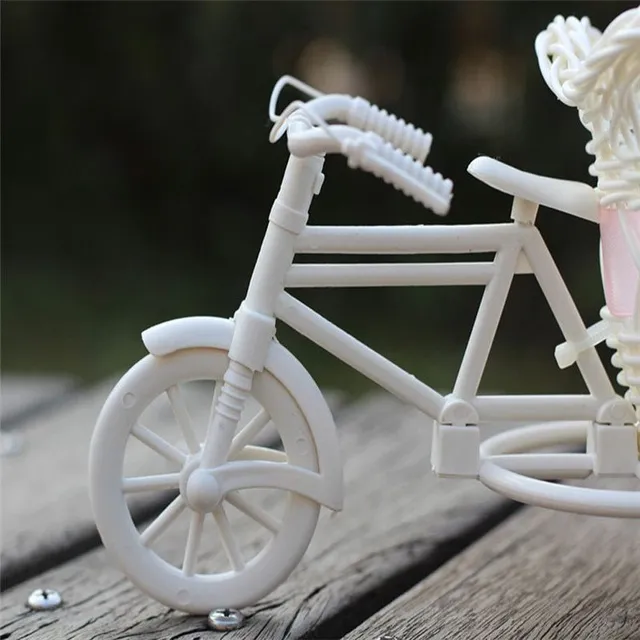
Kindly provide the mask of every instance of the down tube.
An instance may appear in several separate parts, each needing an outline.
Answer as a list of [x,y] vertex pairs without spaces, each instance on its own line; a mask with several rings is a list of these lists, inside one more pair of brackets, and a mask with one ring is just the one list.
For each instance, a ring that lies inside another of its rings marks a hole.
[[432,418],[437,419],[444,405],[444,399],[442,395],[323,317],[284,291],[279,297],[276,307],[276,317],[336,357],[381,386],[400,399],[416,406]]

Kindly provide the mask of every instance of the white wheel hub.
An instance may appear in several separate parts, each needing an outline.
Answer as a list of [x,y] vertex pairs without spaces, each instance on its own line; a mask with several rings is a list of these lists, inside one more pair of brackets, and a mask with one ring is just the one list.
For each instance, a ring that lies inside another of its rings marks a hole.
[[184,496],[190,506],[197,511],[201,513],[207,513],[213,511],[215,507],[219,504],[222,498],[222,493],[219,485],[211,470],[196,468],[190,475],[186,483],[186,491]]
[[179,490],[182,497],[191,509],[200,513],[209,513],[220,504],[224,497],[223,492],[213,469],[200,469],[201,453],[200,452],[190,456],[180,472]]

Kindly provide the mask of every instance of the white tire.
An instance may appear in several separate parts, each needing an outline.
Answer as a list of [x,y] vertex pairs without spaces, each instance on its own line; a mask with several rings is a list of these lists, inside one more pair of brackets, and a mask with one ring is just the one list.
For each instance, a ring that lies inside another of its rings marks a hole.
[[[286,579],[305,553],[316,527],[320,506],[316,501],[288,491],[280,522],[262,549],[250,544],[241,549],[230,528],[224,506],[230,502],[236,509],[240,490],[224,496],[214,515],[200,514],[215,523],[230,566],[219,573],[198,573],[202,526],[197,511],[191,508],[180,486],[172,480],[190,464],[193,469],[198,453],[187,451],[187,445],[166,447],[149,435],[153,425],[141,426],[138,421],[142,413],[155,399],[189,381],[202,380],[221,380],[228,365],[227,352],[219,349],[198,348],[182,350],[160,358],[150,354],[132,367],[116,385],[103,407],[92,439],[90,453],[90,491],[97,528],[108,551],[131,581],[150,596],[171,608],[197,614],[205,614],[217,607],[237,608],[254,604]],[[310,427],[296,400],[282,382],[266,370],[255,375],[251,394],[266,413],[278,432],[286,458],[279,454],[284,463],[314,472],[318,472],[318,454]],[[178,490],[177,496],[151,524],[157,528],[145,538],[134,524],[125,493],[135,482],[147,484],[145,492]],[[164,455],[173,472],[133,479],[123,478],[125,454],[129,442],[140,439],[153,450],[150,455]],[[182,566],[169,562],[153,549],[159,530],[166,531],[179,512],[191,515],[184,559]],[[256,529],[265,528],[265,510],[259,507],[252,515]],[[243,460],[251,459],[261,448],[244,449]],[[176,419],[176,431],[181,430]]]

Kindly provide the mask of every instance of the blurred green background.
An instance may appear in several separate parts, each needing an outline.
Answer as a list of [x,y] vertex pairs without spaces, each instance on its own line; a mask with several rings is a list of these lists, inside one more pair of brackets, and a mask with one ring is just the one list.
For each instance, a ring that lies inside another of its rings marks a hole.
[[[600,30],[633,2],[125,2],[2,2],[2,366],[4,372],[66,372],[89,381],[124,370],[144,354],[139,331],[162,320],[191,314],[230,316],[242,299],[287,157],[285,144],[269,145],[267,107],[270,90],[280,75],[290,72],[324,91],[357,93],[435,134],[429,163],[454,181],[454,202],[446,223],[506,221],[510,200],[466,175],[466,166],[476,155],[487,154],[533,172],[590,182],[585,144],[588,138],[574,111],[558,102],[540,77],[533,49],[534,38],[557,14],[588,16]],[[466,287],[303,291],[298,297],[436,387],[451,387],[482,290]],[[558,372],[552,350],[562,337],[531,276],[518,277],[509,300],[483,386],[494,391],[540,391],[580,390],[581,382],[575,371]],[[311,211],[316,224],[428,224],[442,221],[371,176],[349,170],[341,157],[327,160],[325,188]],[[543,208],[538,224],[588,324],[595,321],[603,301],[597,257],[598,231],[595,226]],[[357,392],[369,388],[362,378],[284,327],[279,337],[303,360],[322,385]]]

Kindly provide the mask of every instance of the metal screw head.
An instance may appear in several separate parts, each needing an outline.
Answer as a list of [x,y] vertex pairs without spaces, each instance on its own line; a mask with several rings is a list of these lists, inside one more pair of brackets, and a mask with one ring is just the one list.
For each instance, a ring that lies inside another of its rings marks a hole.
[[52,610],[58,608],[62,603],[62,599],[60,595],[57,591],[50,589],[37,589],[31,593],[27,601],[27,606],[34,611],[39,611]]
[[215,609],[208,615],[208,625],[212,630],[221,631],[229,631],[239,629],[244,624],[245,616],[238,610],[225,608],[227,609]]

